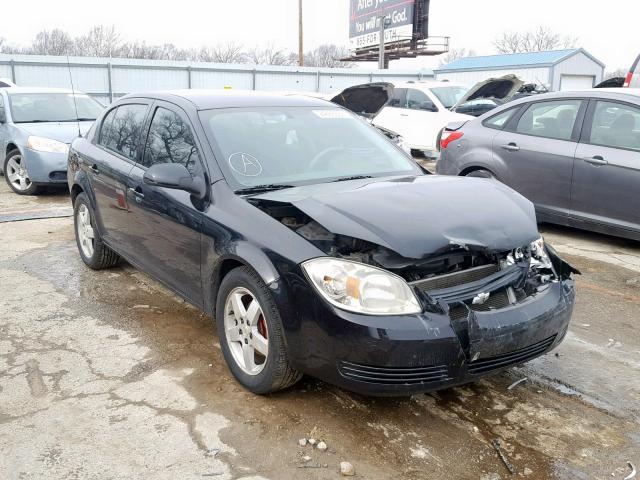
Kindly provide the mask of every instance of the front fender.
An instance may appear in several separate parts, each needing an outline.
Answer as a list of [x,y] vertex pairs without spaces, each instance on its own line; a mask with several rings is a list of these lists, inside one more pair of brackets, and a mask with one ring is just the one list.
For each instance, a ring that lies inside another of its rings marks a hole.
[[203,263],[201,272],[204,294],[205,311],[213,316],[215,312],[215,307],[219,286],[229,264],[235,265],[240,264],[247,266],[255,271],[266,285],[274,285],[280,277],[282,272],[288,271],[295,267],[291,262],[271,252],[265,251],[247,241],[241,240],[221,244],[214,242],[212,238],[203,235],[202,250]]

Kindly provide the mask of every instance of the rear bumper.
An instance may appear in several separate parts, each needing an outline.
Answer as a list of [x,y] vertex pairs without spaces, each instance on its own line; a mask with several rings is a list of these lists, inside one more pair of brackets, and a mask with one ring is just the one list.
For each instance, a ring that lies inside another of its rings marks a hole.
[[28,148],[24,148],[22,153],[23,157],[26,161],[26,167],[30,180],[37,184],[62,184],[67,182],[67,161],[68,155],[64,153],[55,153],[34,151]]
[[287,283],[291,289],[289,307],[294,306],[296,311],[285,311],[283,318],[288,348],[294,366],[303,372],[349,390],[364,394],[385,396],[404,395],[435,390],[474,381],[485,375],[522,363],[545,353],[557,346],[565,336],[572,312],[575,296],[574,282],[570,280],[549,284],[548,288],[513,306],[489,312],[469,311],[467,318],[456,320],[447,315],[424,312],[418,315],[375,317],[354,314],[337,309],[327,304],[299,278]]

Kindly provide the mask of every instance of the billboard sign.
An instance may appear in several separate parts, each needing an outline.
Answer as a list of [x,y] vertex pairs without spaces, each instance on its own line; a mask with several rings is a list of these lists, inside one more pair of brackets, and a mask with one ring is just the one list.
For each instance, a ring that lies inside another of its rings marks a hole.
[[385,29],[385,42],[411,39],[413,33],[414,11],[416,0],[350,0],[350,48],[357,49],[374,46],[380,44],[379,33],[379,17],[384,16],[390,21],[390,25]]

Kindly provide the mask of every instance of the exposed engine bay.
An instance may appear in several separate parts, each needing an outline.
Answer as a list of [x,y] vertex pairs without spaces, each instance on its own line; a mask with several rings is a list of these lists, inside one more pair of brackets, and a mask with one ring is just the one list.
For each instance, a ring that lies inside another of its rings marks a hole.
[[405,279],[408,284],[424,294],[433,309],[442,313],[449,312],[452,319],[466,316],[469,310],[484,311],[502,308],[518,303],[544,289],[549,284],[579,272],[559,258],[552,249],[547,249],[540,240],[509,251],[490,251],[467,245],[450,245],[444,250],[420,259],[406,258],[387,248],[368,241],[331,232],[292,204],[252,198],[251,203],[313,244],[329,256],[359,262],[387,270]]

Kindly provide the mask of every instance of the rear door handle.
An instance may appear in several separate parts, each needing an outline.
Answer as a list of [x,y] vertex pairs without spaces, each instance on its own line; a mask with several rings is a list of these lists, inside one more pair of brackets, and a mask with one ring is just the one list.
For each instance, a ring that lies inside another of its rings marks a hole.
[[144,198],[145,196],[142,192],[139,186],[135,188],[130,188],[128,189],[129,191],[134,197],[137,202],[141,202]]
[[604,159],[601,155],[596,155],[592,157],[583,157],[584,161],[593,165],[599,166],[608,165],[608,161],[604,160]]
[[508,151],[518,151],[521,149],[514,143],[511,143],[507,144],[501,145],[501,149],[502,148]]

